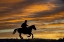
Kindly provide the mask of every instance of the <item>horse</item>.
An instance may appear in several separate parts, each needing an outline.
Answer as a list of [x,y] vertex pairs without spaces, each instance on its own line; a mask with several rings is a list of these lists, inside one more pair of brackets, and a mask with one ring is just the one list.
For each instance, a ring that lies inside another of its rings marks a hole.
[[19,32],[19,36],[22,40],[24,38],[20,35],[23,33],[24,34],[28,34],[30,36],[28,36],[29,38],[32,34],[32,40],[33,38],[32,29],[36,30],[36,29],[35,25],[32,25],[26,28],[27,29],[20,28],[14,29],[13,34],[15,34],[17,30],[18,34]]

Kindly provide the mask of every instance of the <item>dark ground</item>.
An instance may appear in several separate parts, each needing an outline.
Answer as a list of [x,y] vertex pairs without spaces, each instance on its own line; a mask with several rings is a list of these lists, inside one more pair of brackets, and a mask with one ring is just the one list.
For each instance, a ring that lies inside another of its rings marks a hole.
[[64,42],[64,38],[62,39],[54,40],[56,39],[41,39],[35,38],[33,39],[0,39],[0,42]]

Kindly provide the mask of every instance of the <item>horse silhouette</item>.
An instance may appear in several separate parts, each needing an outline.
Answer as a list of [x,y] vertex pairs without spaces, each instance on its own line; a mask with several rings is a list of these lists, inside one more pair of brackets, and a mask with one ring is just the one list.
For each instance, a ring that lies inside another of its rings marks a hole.
[[15,34],[17,30],[18,34],[19,32],[19,36],[22,40],[24,38],[20,35],[23,33],[24,34],[28,34],[30,36],[28,36],[29,38],[32,34],[32,40],[33,38],[32,29],[36,30],[36,29],[35,25],[32,25],[26,28],[28,29],[24,30],[23,28],[20,28],[14,29],[13,34]]

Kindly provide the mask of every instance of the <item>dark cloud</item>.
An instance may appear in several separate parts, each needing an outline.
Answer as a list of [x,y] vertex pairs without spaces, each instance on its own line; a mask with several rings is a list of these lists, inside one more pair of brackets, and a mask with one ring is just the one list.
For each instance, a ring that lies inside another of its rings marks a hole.
[[4,22],[6,23],[0,23],[0,30],[3,29],[10,29],[15,28],[19,28],[21,24],[21,22],[17,22],[13,23],[9,22]]
[[42,0],[27,0],[23,2],[13,3],[8,3],[10,4],[6,3],[0,3],[0,7],[8,7],[2,10],[4,11],[0,11],[0,14],[5,14],[9,13],[7,14],[12,13],[20,13],[19,9],[20,10],[22,10],[26,7],[35,3],[39,2],[40,1],[44,1]]
[[[62,12],[63,12],[64,12],[64,8],[62,7],[64,7],[64,3],[61,2],[64,2],[60,0],[56,0],[55,3],[55,5],[56,7],[51,10],[43,11],[38,12],[34,13],[31,14],[35,14],[28,17],[43,17],[52,15],[52,16],[56,14],[57,15]],[[54,1],[52,0],[53,1],[48,0],[51,2],[52,2]],[[44,8],[45,8],[45,7],[44,6]],[[62,14],[63,14],[64,13],[62,13]],[[59,19],[59,18],[58,17],[58,19]],[[54,3],[53,3],[53,4],[54,4]]]
[[[14,14],[22,13],[22,10],[26,7],[31,5],[35,3],[38,4],[49,2],[50,2],[50,0],[46,1],[48,0],[24,0],[26,1],[15,3],[8,3],[10,4],[6,3],[0,3],[0,7],[6,7],[8,8],[4,8],[3,11],[0,11],[0,15],[1,13],[0,17],[2,15],[6,16],[4,15],[10,15],[16,13]],[[54,2],[58,3],[60,2],[61,3],[64,1],[58,0]],[[60,7],[62,8],[61,5]],[[53,2],[52,0],[51,2]],[[21,10],[21,11],[20,12],[20,10]]]
[[57,15],[62,12],[64,12],[64,9],[62,8],[56,8],[56,9],[48,11],[43,11],[35,13],[33,13],[35,14],[30,16],[32,17],[43,17],[53,15],[57,14]]

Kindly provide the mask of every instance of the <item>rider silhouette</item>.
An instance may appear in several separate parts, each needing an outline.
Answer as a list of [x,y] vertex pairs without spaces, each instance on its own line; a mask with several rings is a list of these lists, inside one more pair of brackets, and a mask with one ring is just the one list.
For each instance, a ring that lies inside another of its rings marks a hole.
[[27,24],[27,20],[25,20],[23,24],[20,26],[24,29],[26,29],[28,25]]

